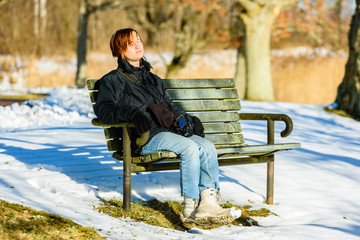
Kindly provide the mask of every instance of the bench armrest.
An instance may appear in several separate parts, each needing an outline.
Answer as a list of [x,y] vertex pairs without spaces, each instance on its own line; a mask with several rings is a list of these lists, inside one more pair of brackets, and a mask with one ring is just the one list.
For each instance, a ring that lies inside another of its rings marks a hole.
[[[93,118],[91,123],[92,123],[93,126],[108,127],[116,127],[129,128],[133,128],[136,126],[131,122],[121,122],[114,124],[104,124],[100,122],[97,118]],[[146,144],[149,139],[150,133],[150,131],[146,131],[148,132],[143,133],[140,137],[136,139],[136,143],[138,146],[142,146]]]
[[281,121],[285,122],[285,129],[280,133],[281,137],[286,137],[290,135],[293,129],[293,123],[290,117],[284,114],[279,114],[259,113],[239,113],[239,116],[240,120],[263,120],[267,121],[268,125],[268,144],[274,144],[274,121]]

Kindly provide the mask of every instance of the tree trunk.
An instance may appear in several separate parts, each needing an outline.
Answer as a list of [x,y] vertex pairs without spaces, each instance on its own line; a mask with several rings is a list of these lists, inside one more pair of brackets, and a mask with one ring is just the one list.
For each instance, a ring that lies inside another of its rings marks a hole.
[[88,24],[90,15],[98,11],[103,11],[108,9],[112,9],[119,8],[124,6],[124,0],[113,0],[101,1],[83,0],[79,0],[79,12],[78,25],[77,48],[77,69],[75,82],[76,86],[80,88],[86,86],[87,70],[88,66],[87,65],[87,61],[86,59],[87,53]]
[[41,56],[42,55],[42,51],[43,41],[45,38],[44,34],[45,36],[47,21],[47,17],[46,0],[34,0],[34,33],[36,37],[37,41],[37,46],[36,46],[38,54]]
[[77,49],[77,63],[76,82],[76,86],[80,88],[85,86],[85,82],[87,77],[87,63],[86,59],[87,51],[87,30],[88,24],[89,14],[87,10],[87,0],[80,0],[79,3],[79,13],[78,28]]
[[176,14],[176,22],[175,26],[176,30],[176,34],[174,34],[175,44],[174,51],[174,55],[170,63],[166,66],[167,68],[166,78],[176,78],[179,71],[186,66],[187,63],[190,59],[195,49],[197,49],[200,44],[203,40],[199,38],[200,34],[200,29],[196,27],[199,20],[205,14],[198,10],[192,8],[192,5],[184,4],[180,4],[178,10]]
[[275,19],[273,12],[263,8],[259,11],[243,16],[242,17],[245,27],[245,45],[246,67],[246,91],[245,98],[249,100],[262,101],[274,101],[274,95],[271,74],[270,40],[271,34],[271,27]]
[[39,18],[40,20],[40,9],[39,4],[40,6],[40,0],[34,0],[34,33],[37,38],[38,38],[39,32],[40,26],[39,28],[40,23]]
[[337,27],[336,38],[335,46],[337,50],[342,48],[342,17],[341,17],[343,6],[343,0],[336,0],[335,7],[335,16],[334,16],[337,23]]
[[346,66],[345,75],[342,82],[338,88],[338,92],[336,100],[339,109],[343,110],[352,116],[356,118],[360,118],[360,59],[360,30],[359,32],[360,24],[360,0],[356,0],[356,10],[354,15],[353,15],[348,36],[349,40],[349,55],[348,60]]
[[242,45],[237,48],[236,65],[236,69],[235,76],[234,78],[237,91],[238,91],[239,99],[245,99],[246,87],[246,71],[245,52],[245,47]]
[[179,71],[186,66],[187,63],[190,59],[193,54],[193,52],[191,49],[187,49],[177,48],[176,46],[175,53],[175,54],[170,64],[168,65],[167,66],[166,78],[176,78],[178,74]]
[[167,69],[165,77],[166,78],[168,79],[177,78],[178,74],[178,72],[184,67],[182,67],[178,64],[169,63],[171,64],[167,66]]

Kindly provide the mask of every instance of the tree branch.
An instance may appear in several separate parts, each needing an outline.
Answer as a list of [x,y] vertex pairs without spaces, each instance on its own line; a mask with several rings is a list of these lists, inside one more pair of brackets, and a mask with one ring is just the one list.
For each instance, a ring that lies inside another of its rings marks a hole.
[[237,0],[237,1],[247,12],[256,11],[258,8],[259,7],[256,2],[248,0]]
[[4,4],[10,1],[11,0],[0,0],[0,5]]
[[122,8],[124,9],[128,7],[124,0],[108,0],[98,5],[93,5],[89,2],[93,2],[90,0],[87,1],[87,9],[89,14],[91,14],[97,11],[103,11],[112,8]]
[[260,7],[272,5],[276,5],[280,7],[290,4],[297,1],[298,0],[253,0],[255,1],[247,0],[237,0],[238,3],[248,12],[257,11]]

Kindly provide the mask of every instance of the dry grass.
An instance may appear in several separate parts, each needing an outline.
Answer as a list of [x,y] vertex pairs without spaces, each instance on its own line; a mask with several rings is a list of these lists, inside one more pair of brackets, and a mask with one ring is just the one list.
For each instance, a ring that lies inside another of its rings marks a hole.
[[[194,224],[183,224],[180,219],[180,215],[183,209],[182,204],[172,201],[161,202],[155,199],[144,201],[136,201],[131,203],[131,211],[126,211],[122,208],[123,206],[122,201],[114,199],[103,201],[104,205],[98,207],[98,211],[117,218],[130,218],[134,221],[141,222],[152,225],[182,231],[186,231],[194,227],[205,229],[211,229],[220,227],[221,225],[202,226],[198,226]],[[234,220],[230,225],[241,226],[259,226],[258,222],[252,218],[254,217],[266,217],[270,215],[277,215],[269,210],[264,208],[258,210],[254,209],[249,205],[243,206],[237,206],[230,203],[225,203],[224,208],[230,208],[241,209],[242,213],[240,217]]]
[[329,104],[335,101],[337,93],[337,89],[343,78],[345,71],[346,58],[338,55],[333,57],[318,57],[311,59],[304,57],[295,58],[293,57],[274,57],[272,63],[272,73],[275,95],[277,101],[281,101],[301,103],[324,104]]
[[[272,61],[272,74],[276,101],[318,104],[328,104],[334,102],[337,92],[337,87],[341,82],[344,75],[346,59],[341,55],[323,57],[319,56],[312,58],[305,57],[273,56]],[[74,61],[64,57],[56,57],[39,61],[32,59],[28,64],[28,73],[23,76],[24,79],[22,85],[25,88],[69,86],[74,86],[75,68],[76,67]],[[221,52],[211,52],[198,54],[193,57],[187,67],[180,71],[178,77],[181,78],[212,78],[233,77],[235,72],[235,51],[225,51]],[[104,74],[116,67],[116,60],[109,54],[93,53],[88,56],[88,78],[99,78]],[[8,60],[0,59],[0,67],[4,73],[9,75],[11,84],[16,84],[17,80],[15,75],[9,72],[15,61],[7,59]],[[165,77],[165,69],[160,60],[149,59],[154,68],[153,72],[157,74],[161,77]],[[52,63],[47,65],[47,60]],[[0,82],[2,77],[0,73]]]
[[81,240],[90,239],[105,239],[98,234],[94,229],[81,226],[70,220],[66,219],[54,214],[50,214],[43,211],[38,211],[18,204],[14,204],[0,200],[0,239],[6,240],[25,239],[77,239]]

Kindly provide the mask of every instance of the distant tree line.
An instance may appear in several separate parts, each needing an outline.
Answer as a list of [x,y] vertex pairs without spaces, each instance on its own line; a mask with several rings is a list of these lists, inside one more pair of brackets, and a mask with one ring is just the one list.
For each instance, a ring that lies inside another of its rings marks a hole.
[[349,14],[344,14],[351,0],[334,0],[332,5],[324,0],[237,0],[231,1],[221,0],[76,0],[51,1],[47,0],[0,0],[0,54],[36,56],[63,54],[77,56],[78,63],[76,81],[78,87],[84,86],[87,75],[86,55],[88,51],[108,51],[109,38],[115,30],[125,27],[132,27],[138,29],[145,40],[145,44],[158,51],[173,51],[173,58],[167,65],[167,77],[176,77],[178,71],[185,66],[194,53],[207,46],[238,49],[238,60],[235,77],[240,97],[253,100],[274,100],[270,68],[270,45],[285,41],[312,46],[325,46],[336,50],[347,46],[346,35],[349,24]]

